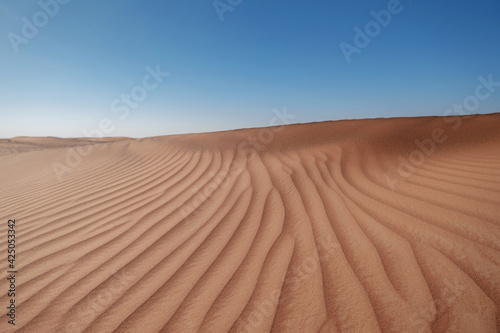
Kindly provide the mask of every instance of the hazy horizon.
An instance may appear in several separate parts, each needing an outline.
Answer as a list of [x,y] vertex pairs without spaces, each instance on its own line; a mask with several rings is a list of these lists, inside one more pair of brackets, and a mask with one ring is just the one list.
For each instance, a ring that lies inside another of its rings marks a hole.
[[[225,129],[209,131],[187,132],[158,135],[144,136],[116,136],[112,135],[94,136],[89,135],[85,136],[79,136],[67,137],[47,135],[43,136],[19,135],[12,137],[0,137],[0,138],[5,140],[17,138],[47,138],[70,139],[83,139],[88,138],[93,139],[120,138],[141,139],[145,138],[166,136],[173,135],[182,135],[199,134],[214,133],[235,131],[265,128],[270,126],[255,126],[253,127],[246,127]],[[278,124],[275,126],[300,125],[305,125],[326,122],[349,121],[354,121],[358,120],[360,121],[369,120],[386,119],[409,118],[442,117],[439,115],[431,115],[427,116],[406,116],[384,117],[362,118],[351,118],[331,120],[326,120],[306,122],[293,122],[286,124]],[[472,116],[477,115],[500,114],[500,112],[494,112],[492,113],[485,113],[469,114]],[[95,129],[89,129],[88,133],[100,128],[97,125]],[[454,117],[454,115],[449,115],[449,117]]]

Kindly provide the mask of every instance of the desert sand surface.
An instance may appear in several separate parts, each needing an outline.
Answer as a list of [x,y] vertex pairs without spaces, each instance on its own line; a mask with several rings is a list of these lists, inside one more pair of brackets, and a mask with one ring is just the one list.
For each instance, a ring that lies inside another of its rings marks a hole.
[[414,332],[500,332],[500,114],[463,117],[430,117],[351,120],[221,132],[134,139],[121,138],[101,139],[18,138],[1,141],[0,170],[0,241],[1,261],[0,303],[5,312],[9,302],[7,272],[7,220],[16,218],[16,326],[9,325],[5,315],[0,324],[0,332]]
[[0,156],[15,153],[49,149],[64,148],[80,146],[99,143],[106,143],[130,139],[128,138],[84,138],[64,139],[52,137],[17,137],[10,139],[0,139]]

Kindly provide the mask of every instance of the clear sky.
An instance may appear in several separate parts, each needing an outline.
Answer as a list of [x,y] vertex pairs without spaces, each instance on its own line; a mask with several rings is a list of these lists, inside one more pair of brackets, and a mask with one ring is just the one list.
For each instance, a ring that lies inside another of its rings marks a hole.
[[[151,0],[145,1],[49,0],[0,1],[0,137],[41,136],[81,137],[105,123],[106,135],[139,137],[262,126],[268,126],[276,111],[286,109],[295,122],[403,116],[443,115],[455,104],[475,95],[480,76],[500,83],[500,0],[402,0],[378,1],[326,0],[308,1],[220,0]],[[490,87],[493,91],[473,107],[474,113],[500,112],[500,87]]]

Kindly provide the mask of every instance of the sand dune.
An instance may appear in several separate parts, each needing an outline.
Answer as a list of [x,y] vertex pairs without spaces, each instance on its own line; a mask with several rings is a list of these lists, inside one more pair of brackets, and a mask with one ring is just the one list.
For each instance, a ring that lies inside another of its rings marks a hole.
[[[405,118],[329,122],[246,130],[137,139],[118,138],[105,140],[38,138],[19,138],[0,141],[0,203],[1,209],[0,248],[5,257],[1,277],[7,276],[7,219],[16,218],[17,251],[16,298],[16,326],[8,325],[6,316],[0,324],[1,332],[423,332],[500,332],[500,113],[482,116]],[[9,306],[9,283],[4,277],[0,283],[0,305]]]
[[65,139],[50,137],[17,137],[10,139],[0,139],[0,156],[5,155],[22,152],[34,151],[38,150],[62,148],[92,145],[99,143],[107,143],[124,140],[129,140],[129,138],[85,138]]

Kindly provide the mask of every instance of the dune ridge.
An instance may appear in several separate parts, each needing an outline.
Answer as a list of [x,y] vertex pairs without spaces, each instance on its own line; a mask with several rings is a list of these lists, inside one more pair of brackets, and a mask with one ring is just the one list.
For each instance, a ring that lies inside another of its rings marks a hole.
[[[114,138],[101,140],[20,138],[0,141],[0,204],[1,210],[0,249],[7,249],[7,220],[15,217],[18,246],[17,311],[16,327],[7,324],[6,316],[0,324],[2,332],[500,332],[500,113],[480,116],[400,118],[341,121],[138,139]],[[0,280],[0,305],[8,304],[8,280]],[[8,270],[2,265],[2,277]]]

